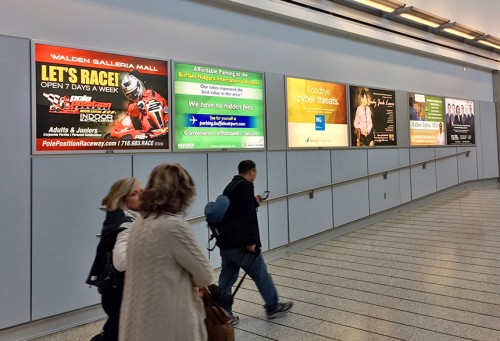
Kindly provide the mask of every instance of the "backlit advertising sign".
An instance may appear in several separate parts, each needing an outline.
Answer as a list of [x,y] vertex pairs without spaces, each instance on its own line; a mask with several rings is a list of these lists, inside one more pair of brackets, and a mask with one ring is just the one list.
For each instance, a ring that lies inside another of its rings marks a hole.
[[397,145],[396,126],[395,91],[356,86],[349,86],[350,94],[351,130],[351,146],[359,147],[364,146],[372,147],[380,145],[383,146],[392,146]]
[[342,84],[337,84],[329,82],[287,77],[286,82],[288,126],[288,148],[303,147],[303,148],[312,147],[348,147],[348,132],[346,100],[346,86]]
[[446,138],[445,131],[446,127],[443,106],[443,97],[426,95],[422,94],[410,93],[408,99],[410,134],[410,146],[437,146],[446,144]]
[[174,146],[176,150],[207,150],[220,149],[224,150],[253,149],[265,149],[264,104],[264,78],[263,73],[251,72],[218,67],[174,62],[173,84],[174,119]]
[[475,144],[475,120],[474,101],[469,100],[449,98],[445,98],[446,121],[447,133],[447,144],[452,145]]
[[169,150],[169,110],[167,94],[168,80],[168,62],[166,61],[36,43],[34,47],[34,78],[35,106],[34,129],[35,133],[34,152],[83,152],[131,150]]

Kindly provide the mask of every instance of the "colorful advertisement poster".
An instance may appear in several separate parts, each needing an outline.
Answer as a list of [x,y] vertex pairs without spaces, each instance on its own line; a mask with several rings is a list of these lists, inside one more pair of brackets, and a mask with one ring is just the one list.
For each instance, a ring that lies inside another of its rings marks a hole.
[[164,61],[42,44],[34,44],[36,105],[34,130],[36,135],[34,150],[38,152],[83,151],[146,150],[169,149],[169,113],[167,99],[168,75],[168,62]]
[[179,150],[219,149],[261,149],[265,148],[264,107],[264,95],[263,74],[209,66],[178,63],[174,63],[174,92],[173,96],[175,107],[175,132],[174,147]]
[[390,146],[397,145],[396,130],[395,93],[394,91],[355,86],[350,86],[350,100],[351,122],[352,127],[351,142],[352,146],[371,146],[381,145]]
[[288,147],[344,147],[348,146],[348,132],[346,102],[346,86],[341,84],[287,77],[286,81],[287,97],[288,129]]
[[457,99],[449,98],[445,98],[446,117],[447,143],[448,145],[467,144],[475,144],[475,134],[474,123],[475,119],[474,108],[474,102],[470,100]]
[[411,93],[409,95],[409,107],[410,141],[410,146],[429,146],[446,145],[443,99],[442,97]]

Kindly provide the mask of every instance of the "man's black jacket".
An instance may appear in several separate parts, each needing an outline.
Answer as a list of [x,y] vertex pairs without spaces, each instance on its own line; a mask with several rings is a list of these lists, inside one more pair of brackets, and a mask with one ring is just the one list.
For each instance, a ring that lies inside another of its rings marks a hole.
[[230,183],[226,187],[223,194],[229,197],[230,201],[230,205],[224,219],[223,223],[224,239],[223,243],[219,246],[222,250],[236,248],[243,248],[249,245],[256,245],[257,249],[261,247],[261,243],[257,217],[257,208],[259,204],[256,199],[254,193],[254,184],[239,175],[235,175]]

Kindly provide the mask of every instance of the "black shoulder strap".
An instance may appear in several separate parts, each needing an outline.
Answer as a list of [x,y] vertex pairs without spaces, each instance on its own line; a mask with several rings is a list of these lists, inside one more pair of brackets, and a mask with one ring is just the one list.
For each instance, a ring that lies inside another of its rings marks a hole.
[[228,196],[237,186],[237,185],[246,180],[240,180],[233,182],[234,183],[228,185],[223,192],[224,195]]

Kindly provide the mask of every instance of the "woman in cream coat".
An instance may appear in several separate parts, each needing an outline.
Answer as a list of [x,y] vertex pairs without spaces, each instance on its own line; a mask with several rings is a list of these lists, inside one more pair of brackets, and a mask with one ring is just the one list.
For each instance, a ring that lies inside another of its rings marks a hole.
[[191,176],[179,164],[160,164],[152,171],[147,186],[143,192],[141,209],[143,217],[138,218],[130,232],[127,254],[127,271],[120,323],[120,340],[125,341],[199,341],[207,340],[204,320],[205,315],[203,305],[197,288],[206,286],[212,283],[212,268],[203,250],[195,238],[191,227],[182,215],[194,197],[195,189]]

